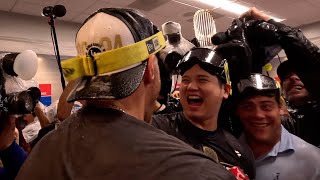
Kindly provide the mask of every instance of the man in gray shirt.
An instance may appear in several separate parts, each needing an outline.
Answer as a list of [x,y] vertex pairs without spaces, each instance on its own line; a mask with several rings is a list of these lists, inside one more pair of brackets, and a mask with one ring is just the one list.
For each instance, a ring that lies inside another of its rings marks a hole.
[[16,179],[42,179],[88,179],[92,180],[111,179],[131,179],[144,180],[163,179],[171,180],[180,179],[188,180],[201,179],[216,179],[227,180],[235,178],[221,166],[205,155],[179,140],[149,125],[152,113],[152,105],[158,96],[160,88],[160,79],[157,58],[155,54],[161,50],[165,45],[164,37],[148,19],[135,10],[118,8],[103,8],[92,14],[84,23],[78,32],[76,38],[76,45],[79,56],[62,62],[65,77],[70,80],[77,79],[75,87],[69,96],[68,101],[85,100],[85,106],[62,123],[57,130],[52,131],[41,140],[32,151],[18,175]]

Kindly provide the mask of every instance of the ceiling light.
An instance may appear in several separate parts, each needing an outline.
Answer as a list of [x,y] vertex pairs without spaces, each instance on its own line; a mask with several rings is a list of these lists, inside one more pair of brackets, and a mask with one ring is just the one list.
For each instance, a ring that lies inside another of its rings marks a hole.
[[[250,8],[239,4],[233,1],[227,0],[196,0],[198,1],[209,5],[215,7],[213,8],[218,8],[234,13],[239,15],[242,14],[250,9]],[[270,16],[271,19],[273,19],[278,22],[285,20],[286,19],[275,18],[277,17]]]

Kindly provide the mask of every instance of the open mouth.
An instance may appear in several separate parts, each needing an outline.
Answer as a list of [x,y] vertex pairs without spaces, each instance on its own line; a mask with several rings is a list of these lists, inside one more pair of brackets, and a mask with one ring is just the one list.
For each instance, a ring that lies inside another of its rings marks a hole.
[[304,89],[304,86],[300,85],[296,85],[292,86],[291,90],[289,92],[290,94],[294,94],[299,93]]
[[302,90],[304,88],[300,85],[295,85],[294,84],[293,89],[298,90]]
[[199,106],[203,103],[203,99],[199,96],[191,95],[193,96],[188,96],[187,99],[188,104],[194,106]]
[[255,122],[251,124],[253,127],[258,128],[264,128],[268,126],[268,123],[259,122]]

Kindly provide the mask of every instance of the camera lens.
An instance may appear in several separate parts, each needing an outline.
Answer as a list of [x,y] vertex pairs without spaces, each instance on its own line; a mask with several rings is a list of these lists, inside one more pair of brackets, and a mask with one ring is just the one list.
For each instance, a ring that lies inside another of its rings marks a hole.
[[8,95],[9,105],[9,114],[26,114],[31,113],[34,107],[36,102],[29,92],[30,91],[21,91],[23,92],[13,93]]

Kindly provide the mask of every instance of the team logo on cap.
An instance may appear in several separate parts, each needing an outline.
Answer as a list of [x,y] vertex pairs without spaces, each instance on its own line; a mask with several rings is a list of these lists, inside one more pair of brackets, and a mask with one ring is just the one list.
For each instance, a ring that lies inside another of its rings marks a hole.
[[160,48],[161,47],[159,41],[158,37],[155,37],[151,39],[147,41],[146,40],[146,44],[148,51],[149,55],[150,54],[154,52]]
[[103,52],[104,50],[105,52],[105,48],[100,44],[96,43],[91,43],[93,44],[88,45],[86,49],[87,50],[86,55],[92,57],[94,56],[94,54]]
[[68,77],[74,74],[75,73],[75,69],[71,68],[62,68],[63,73],[65,77]]

